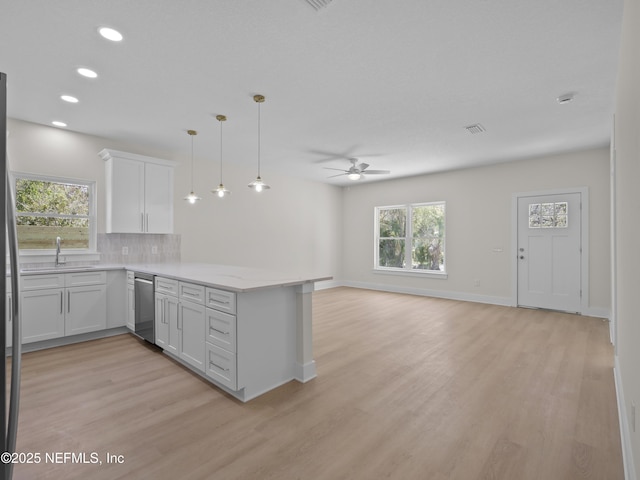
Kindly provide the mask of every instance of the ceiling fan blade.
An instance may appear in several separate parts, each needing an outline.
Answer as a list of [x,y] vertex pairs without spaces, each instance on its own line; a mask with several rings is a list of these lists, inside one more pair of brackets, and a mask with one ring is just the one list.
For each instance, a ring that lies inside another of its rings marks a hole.
[[368,170],[361,173],[368,174],[390,174],[390,171],[388,170]]
[[322,168],[327,169],[339,171],[346,173],[348,173],[348,170],[341,169],[329,167],[324,167]]
[[369,164],[365,163],[361,163],[356,167],[361,171],[363,171],[369,167]]
[[333,175],[326,178],[332,178],[340,176],[346,175],[346,173],[340,173],[342,174]]

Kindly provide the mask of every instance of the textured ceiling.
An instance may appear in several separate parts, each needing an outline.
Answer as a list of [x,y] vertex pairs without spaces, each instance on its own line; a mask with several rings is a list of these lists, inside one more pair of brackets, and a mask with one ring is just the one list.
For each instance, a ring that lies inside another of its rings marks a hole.
[[[167,152],[167,156],[186,161],[190,150],[187,128],[200,131],[195,144],[196,158],[218,162],[219,127],[215,114],[226,114],[224,161],[247,167],[255,166],[257,145],[257,106],[252,97],[256,92],[267,96],[262,108],[262,177],[272,171],[345,186],[347,177],[326,178],[335,173],[322,167],[349,168],[347,157],[359,157],[374,169],[391,169],[391,176],[368,177],[370,181],[607,145],[611,128],[623,0],[397,0],[391,1],[333,0],[317,10],[304,0],[0,0],[0,68],[9,78],[8,114],[12,117],[45,125],[56,119],[65,121],[69,129]],[[97,34],[97,27],[107,25],[125,34],[121,43],[107,42]],[[74,70],[83,65],[100,73],[94,81],[79,76]],[[564,93],[575,93],[574,101],[561,106],[555,99]],[[65,104],[58,97],[66,93],[80,98],[78,105]],[[487,131],[471,135],[464,127],[479,122]]]

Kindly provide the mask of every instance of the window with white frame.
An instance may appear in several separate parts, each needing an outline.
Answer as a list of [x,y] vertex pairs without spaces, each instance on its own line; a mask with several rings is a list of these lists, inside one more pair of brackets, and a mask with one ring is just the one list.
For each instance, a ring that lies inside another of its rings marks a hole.
[[39,176],[29,174],[13,173],[16,198],[16,218],[19,250],[47,250],[55,248],[57,237],[61,237],[64,250],[95,251],[96,243],[95,182],[81,180]]
[[375,209],[376,228],[375,269],[381,270],[422,272],[427,273],[445,273],[445,202],[426,203],[377,207]]

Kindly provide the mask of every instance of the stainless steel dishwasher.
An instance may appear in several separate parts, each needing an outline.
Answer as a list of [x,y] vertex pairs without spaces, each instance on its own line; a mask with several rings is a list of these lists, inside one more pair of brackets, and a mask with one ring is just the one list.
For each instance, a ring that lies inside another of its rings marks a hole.
[[135,308],[135,334],[139,337],[155,345],[155,313],[154,290],[154,276],[150,274],[134,272]]

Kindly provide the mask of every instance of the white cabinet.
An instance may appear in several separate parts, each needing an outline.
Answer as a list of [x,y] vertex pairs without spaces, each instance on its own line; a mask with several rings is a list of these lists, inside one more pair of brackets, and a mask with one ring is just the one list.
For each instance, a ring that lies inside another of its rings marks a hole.
[[156,344],[168,352],[204,373],[205,345],[205,326],[204,287],[160,277],[156,277],[155,303],[156,307]]
[[181,338],[181,343],[180,358],[204,373],[205,343],[204,333],[205,329],[205,308],[203,305],[180,299],[178,321]]
[[106,174],[106,233],[173,233],[173,183],[175,162],[123,152],[104,149],[99,154],[105,162]]
[[22,344],[105,329],[107,321],[106,290],[106,271],[92,271],[61,274],[23,276],[23,290],[21,294]]
[[24,291],[21,295],[22,335],[22,342],[23,344],[56,338],[64,336],[65,332],[64,299],[64,288],[54,288],[52,289],[44,289],[29,291]]
[[236,335],[237,331],[236,304],[236,297],[235,293],[207,287],[205,292],[206,306],[206,359],[205,372],[207,376],[233,390],[237,390],[237,344]]
[[127,271],[126,298],[127,298],[126,325],[131,332],[135,331],[135,295],[134,276],[134,272],[131,271]]
[[155,313],[156,317],[155,326],[156,344],[164,350],[176,356],[179,356],[181,340],[180,330],[178,328],[178,297],[164,293],[155,293]]

